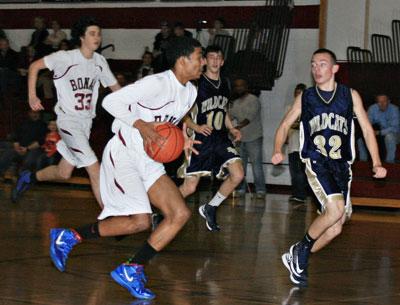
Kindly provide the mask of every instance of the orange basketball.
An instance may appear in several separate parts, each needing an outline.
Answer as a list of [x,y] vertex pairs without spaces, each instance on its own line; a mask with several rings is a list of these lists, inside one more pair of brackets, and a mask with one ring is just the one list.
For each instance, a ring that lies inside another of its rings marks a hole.
[[181,154],[183,150],[184,142],[184,138],[181,130],[175,125],[168,122],[155,127],[157,133],[165,139],[165,141],[161,147],[154,143],[152,145],[152,151],[150,150],[150,146],[146,146],[145,149],[146,153],[154,160],[158,162],[165,163],[171,162],[178,158]]

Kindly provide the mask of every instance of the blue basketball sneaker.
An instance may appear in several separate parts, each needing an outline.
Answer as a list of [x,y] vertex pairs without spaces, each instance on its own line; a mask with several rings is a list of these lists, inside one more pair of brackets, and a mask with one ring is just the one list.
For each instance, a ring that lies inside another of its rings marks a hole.
[[75,245],[81,242],[80,236],[75,232],[69,229],[50,229],[50,256],[56,268],[62,272],[64,272],[67,259],[68,259],[68,255],[72,249]]
[[114,270],[110,273],[112,278],[119,284],[125,288],[135,297],[139,299],[143,299],[148,300],[155,298],[155,294],[150,290],[144,287],[146,281],[146,277],[144,273],[144,269],[142,265],[124,263],[119,266]]
[[290,272],[290,280],[295,284],[301,286],[307,286],[308,281],[307,262],[303,264],[299,263],[299,248],[298,244],[296,244],[291,246],[288,252],[282,255],[282,261],[285,266]]
[[220,231],[220,228],[216,221],[216,211],[217,207],[209,205],[210,204],[204,204],[199,207],[199,212],[202,217],[206,220],[206,226],[209,231]]
[[31,174],[32,176],[32,172],[28,170],[24,170],[19,174],[16,185],[13,189],[11,193],[11,201],[15,203],[19,199],[23,192],[27,191],[31,186],[33,184]]

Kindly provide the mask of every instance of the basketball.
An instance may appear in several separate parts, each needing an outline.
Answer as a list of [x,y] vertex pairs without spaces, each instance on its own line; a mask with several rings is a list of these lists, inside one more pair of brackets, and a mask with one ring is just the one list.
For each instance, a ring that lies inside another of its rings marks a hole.
[[150,145],[146,146],[145,150],[149,157],[158,162],[165,163],[171,162],[177,159],[181,154],[183,149],[184,143],[184,138],[181,130],[177,126],[173,124],[168,122],[155,127],[156,132],[166,140],[161,147],[154,143],[151,145],[152,151],[150,149]]

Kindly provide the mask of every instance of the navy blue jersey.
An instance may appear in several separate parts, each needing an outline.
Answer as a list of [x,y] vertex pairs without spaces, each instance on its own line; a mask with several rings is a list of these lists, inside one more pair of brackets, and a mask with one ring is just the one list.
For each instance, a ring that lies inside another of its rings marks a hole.
[[302,105],[300,123],[300,144],[301,158],[314,160],[327,159],[342,161],[352,162],[355,156],[354,149],[353,103],[350,89],[343,85],[337,83],[337,89],[331,99],[321,97],[328,94],[315,87],[308,88],[303,92],[302,99]]
[[210,136],[206,137],[200,134],[196,134],[195,138],[203,142],[206,141],[218,142],[219,138],[228,136],[228,131],[225,125],[225,118],[227,114],[227,105],[230,94],[229,85],[227,79],[221,79],[218,81],[211,80],[204,75],[202,75],[198,81],[198,92],[194,108],[192,112],[192,118],[195,123],[199,125],[207,124],[209,126],[213,128],[212,134]]

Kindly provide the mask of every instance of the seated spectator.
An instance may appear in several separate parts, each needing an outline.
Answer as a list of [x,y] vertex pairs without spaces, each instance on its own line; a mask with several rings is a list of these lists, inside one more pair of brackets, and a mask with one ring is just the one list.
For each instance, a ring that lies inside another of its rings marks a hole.
[[138,70],[137,71],[136,76],[136,80],[138,80],[148,75],[154,74],[154,70],[152,65],[153,59],[153,54],[150,52],[146,50],[142,56],[142,63]]
[[65,32],[62,30],[61,30],[59,22],[55,20],[54,19],[51,23],[52,32],[48,35],[46,42],[48,44],[52,47],[54,51],[59,50],[59,48],[61,41],[66,40],[67,36]]
[[172,35],[168,22],[164,21],[161,24],[160,32],[155,36],[155,40],[153,44],[153,55],[154,59],[153,63],[154,63],[153,67],[154,67],[156,73],[164,71],[168,69],[169,67],[166,57],[165,53]]
[[61,159],[61,155],[57,151],[57,143],[61,138],[57,130],[57,125],[55,120],[49,120],[47,127],[48,131],[45,138],[44,143],[41,147],[41,152],[37,160],[36,171],[51,165],[57,165],[60,159]]
[[0,28],[0,38],[7,38],[7,36],[2,28],[1,30]]
[[191,38],[193,37],[193,35],[190,31],[186,30],[184,24],[181,22],[179,21],[174,24],[173,31],[174,36],[179,37],[185,36]]
[[15,162],[21,163],[20,170],[30,169],[31,170],[35,169],[36,165],[37,159],[41,152],[40,145],[43,144],[46,132],[46,124],[41,120],[40,113],[29,109],[28,115],[28,119],[19,125],[12,137],[13,146],[6,149],[0,157],[0,175],[4,175],[5,171]]
[[115,72],[116,81],[117,79],[118,84],[122,87],[126,86],[128,83],[127,78],[125,74],[121,72],[117,72],[116,74]]
[[225,22],[223,18],[219,17],[214,22],[214,26],[213,28],[208,30],[209,36],[208,45],[212,45],[214,42],[215,36],[218,35],[223,35],[230,36],[230,34],[225,28],[224,30],[225,24]]
[[0,103],[4,104],[4,98],[6,94],[10,91],[14,92],[17,84],[17,79],[18,53],[10,48],[8,38],[0,38]]
[[[368,110],[368,117],[375,131],[378,142],[383,144],[386,151],[386,155],[385,162],[391,163],[395,162],[396,147],[399,142],[400,120],[399,108],[395,105],[391,104],[389,97],[385,94],[378,94],[375,98],[376,103],[370,106]],[[358,141],[358,145],[360,160],[366,160],[367,153],[366,150],[365,143],[361,141]]]

